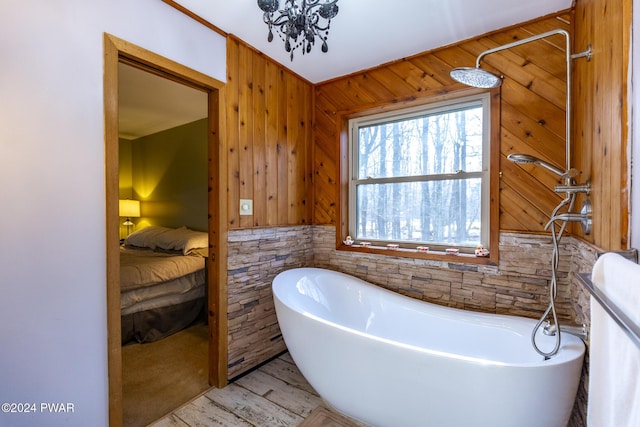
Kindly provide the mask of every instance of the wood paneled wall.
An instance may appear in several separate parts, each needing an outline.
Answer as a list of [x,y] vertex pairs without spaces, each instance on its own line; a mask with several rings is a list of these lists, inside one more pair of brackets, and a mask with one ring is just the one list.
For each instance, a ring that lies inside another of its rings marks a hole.
[[581,61],[574,63],[574,137],[577,166],[582,170],[585,179],[590,179],[592,187],[591,199],[593,204],[593,233],[585,239],[606,250],[625,249],[629,247],[629,165],[628,150],[630,146],[630,133],[627,125],[630,107],[628,91],[630,42],[632,14],[632,0],[609,1],[605,0],[577,0],[575,8],[575,46],[579,48],[592,44],[593,55],[590,62]]
[[[338,204],[337,184],[340,128],[335,116],[341,112],[352,112],[464,89],[449,77],[450,69],[457,66],[473,66],[477,55],[487,49],[554,29],[564,29],[573,34],[573,52],[583,51],[589,43],[594,55],[589,63],[584,59],[573,60],[572,165],[580,170],[579,182],[591,181],[595,224],[591,235],[581,236],[580,227],[572,227],[574,233],[604,249],[626,248],[628,244],[629,185],[627,152],[629,144],[627,87],[631,16],[631,0],[611,4],[605,0],[577,0],[575,9],[488,34],[479,38],[411,57],[314,86],[232,36],[228,37],[228,79],[226,89],[226,132],[228,148],[228,220],[230,229],[280,225],[335,224]],[[555,36],[484,57],[482,66],[505,76],[501,90],[500,169],[500,229],[507,231],[542,232],[552,210],[562,198],[552,190],[560,179],[540,167],[514,164],[505,159],[512,152],[532,154],[561,168],[565,168],[565,55],[563,37]],[[239,216],[239,199],[254,199],[254,213],[249,216]]]
[[[501,115],[500,144],[502,177],[500,181],[500,226],[501,230],[542,232],[551,212],[562,198],[553,191],[554,186],[561,182],[558,177],[539,167],[528,165],[516,165],[505,159],[509,153],[525,153],[533,155],[565,169],[565,44],[563,36],[554,36],[484,57],[483,68],[505,75],[501,91]],[[338,113],[358,111],[392,103],[467,89],[464,85],[454,82],[448,74],[453,67],[474,66],[477,55],[488,49],[555,29],[571,30],[571,13],[565,12],[486,35],[479,38],[394,62],[389,64],[317,85],[315,94],[316,100],[313,164],[314,182],[314,224],[335,224],[338,199],[336,183],[340,125],[336,120]]]
[[[592,186],[593,232],[585,237],[577,223],[571,228],[572,232],[606,251],[628,248],[629,234],[629,165],[628,152],[630,133],[626,124],[629,111],[627,88],[632,0],[611,3],[605,0],[577,0],[575,9],[488,34],[481,37],[320,84],[316,86],[315,124],[313,153],[314,201],[313,221],[317,224],[336,224],[339,199],[337,187],[340,125],[335,121],[340,112],[352,112],[461,89],[448,75],[452,67],[475,65],[475,58],[481,51],[555,29],[564,29],[572,34],[572,53],[584,51],[590,43],[594,53],[590,62],[583,58],[573,60],[571,145],[572,165],[582,173],[575,179],[580,183],[590,182]],[[500,229],[508,231],[543,232],[551,211],[562,199],[552,188],[562,181],[541,167],[514,164],[505,159],[511,153],[531,154],[565,169],[565,120],[566,78],[564,40],[563,36],[555,36],[486,56],[481,66],[505,76],[501,91],[500,168]],[[585,197],[579,196],[576,211]]]
[[[270,226],[310,224],[311,213],[309,172],[312,123],[312,85],[234,37],[227,37],[227,82],[225,92],[227,158],[228,164],[228,221],[230,229]],[[240,199],[253,199],[253,214],[239,216]]]

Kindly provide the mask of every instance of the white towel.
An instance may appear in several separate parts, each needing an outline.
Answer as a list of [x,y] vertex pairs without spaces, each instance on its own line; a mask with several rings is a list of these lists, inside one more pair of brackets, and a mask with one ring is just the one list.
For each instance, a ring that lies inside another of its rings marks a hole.
[[[601,307],[598,302],[591,298],[591,318],[589,387],[587,423],[589,427],[640,427],[640,349],[635,345],[621,328]],[[601,256],[593,266],[592,279],[595,286],[599,289],[633,322],[640,325],[640,266],[616,254],[609,253]]]

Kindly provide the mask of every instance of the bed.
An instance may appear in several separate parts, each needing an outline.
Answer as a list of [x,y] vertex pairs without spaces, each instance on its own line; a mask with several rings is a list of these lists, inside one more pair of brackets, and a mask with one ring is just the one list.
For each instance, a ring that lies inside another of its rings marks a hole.
[[191,230],[185,227],[173,229],[165,227],[149,226],[135,232],[127,237],[120,249],[120,281],[122,338],[123,344],[133,341],[141,343],[157,341],[185,328],[205,316],[206,274],[205,268],[208,245],[208,233]]

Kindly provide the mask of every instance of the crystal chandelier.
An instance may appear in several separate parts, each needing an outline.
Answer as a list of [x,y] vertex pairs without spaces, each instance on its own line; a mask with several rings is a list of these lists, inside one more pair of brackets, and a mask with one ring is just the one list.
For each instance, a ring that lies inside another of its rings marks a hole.
[[289,52],[292,61],[295,49],[302,48],[302,53],[309,53],[315,43],[316,37],[322,40],[322,52],[328,52],[327,40],[331,19],[337,15],[338,11],[337,0],[326,0],[322,3],[318,0],[285,0],[284,9],[279,10],[279,0],[257,0],[258,5],[264,13],[262,17],[269,28],[268,39],[270,43],[273,39],[274,28],[285,44],[285,50]]

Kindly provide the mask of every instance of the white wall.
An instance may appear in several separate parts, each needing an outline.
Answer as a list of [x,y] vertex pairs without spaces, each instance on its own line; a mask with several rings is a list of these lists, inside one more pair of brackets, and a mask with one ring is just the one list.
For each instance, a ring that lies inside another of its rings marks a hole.
[[[159,0],[31,0],[23,2],[0,1],[0,194],[0,402],[36,403],[36,414],[8,414],[0,411],[0,426],[26,425],[105,426],[108,421],[106,298],[103,84],[103,33],[107,32],[221,80],[225,80],[225,39]],[[74,413],[62,414],[40,413],[40,403],[73,403]]]

